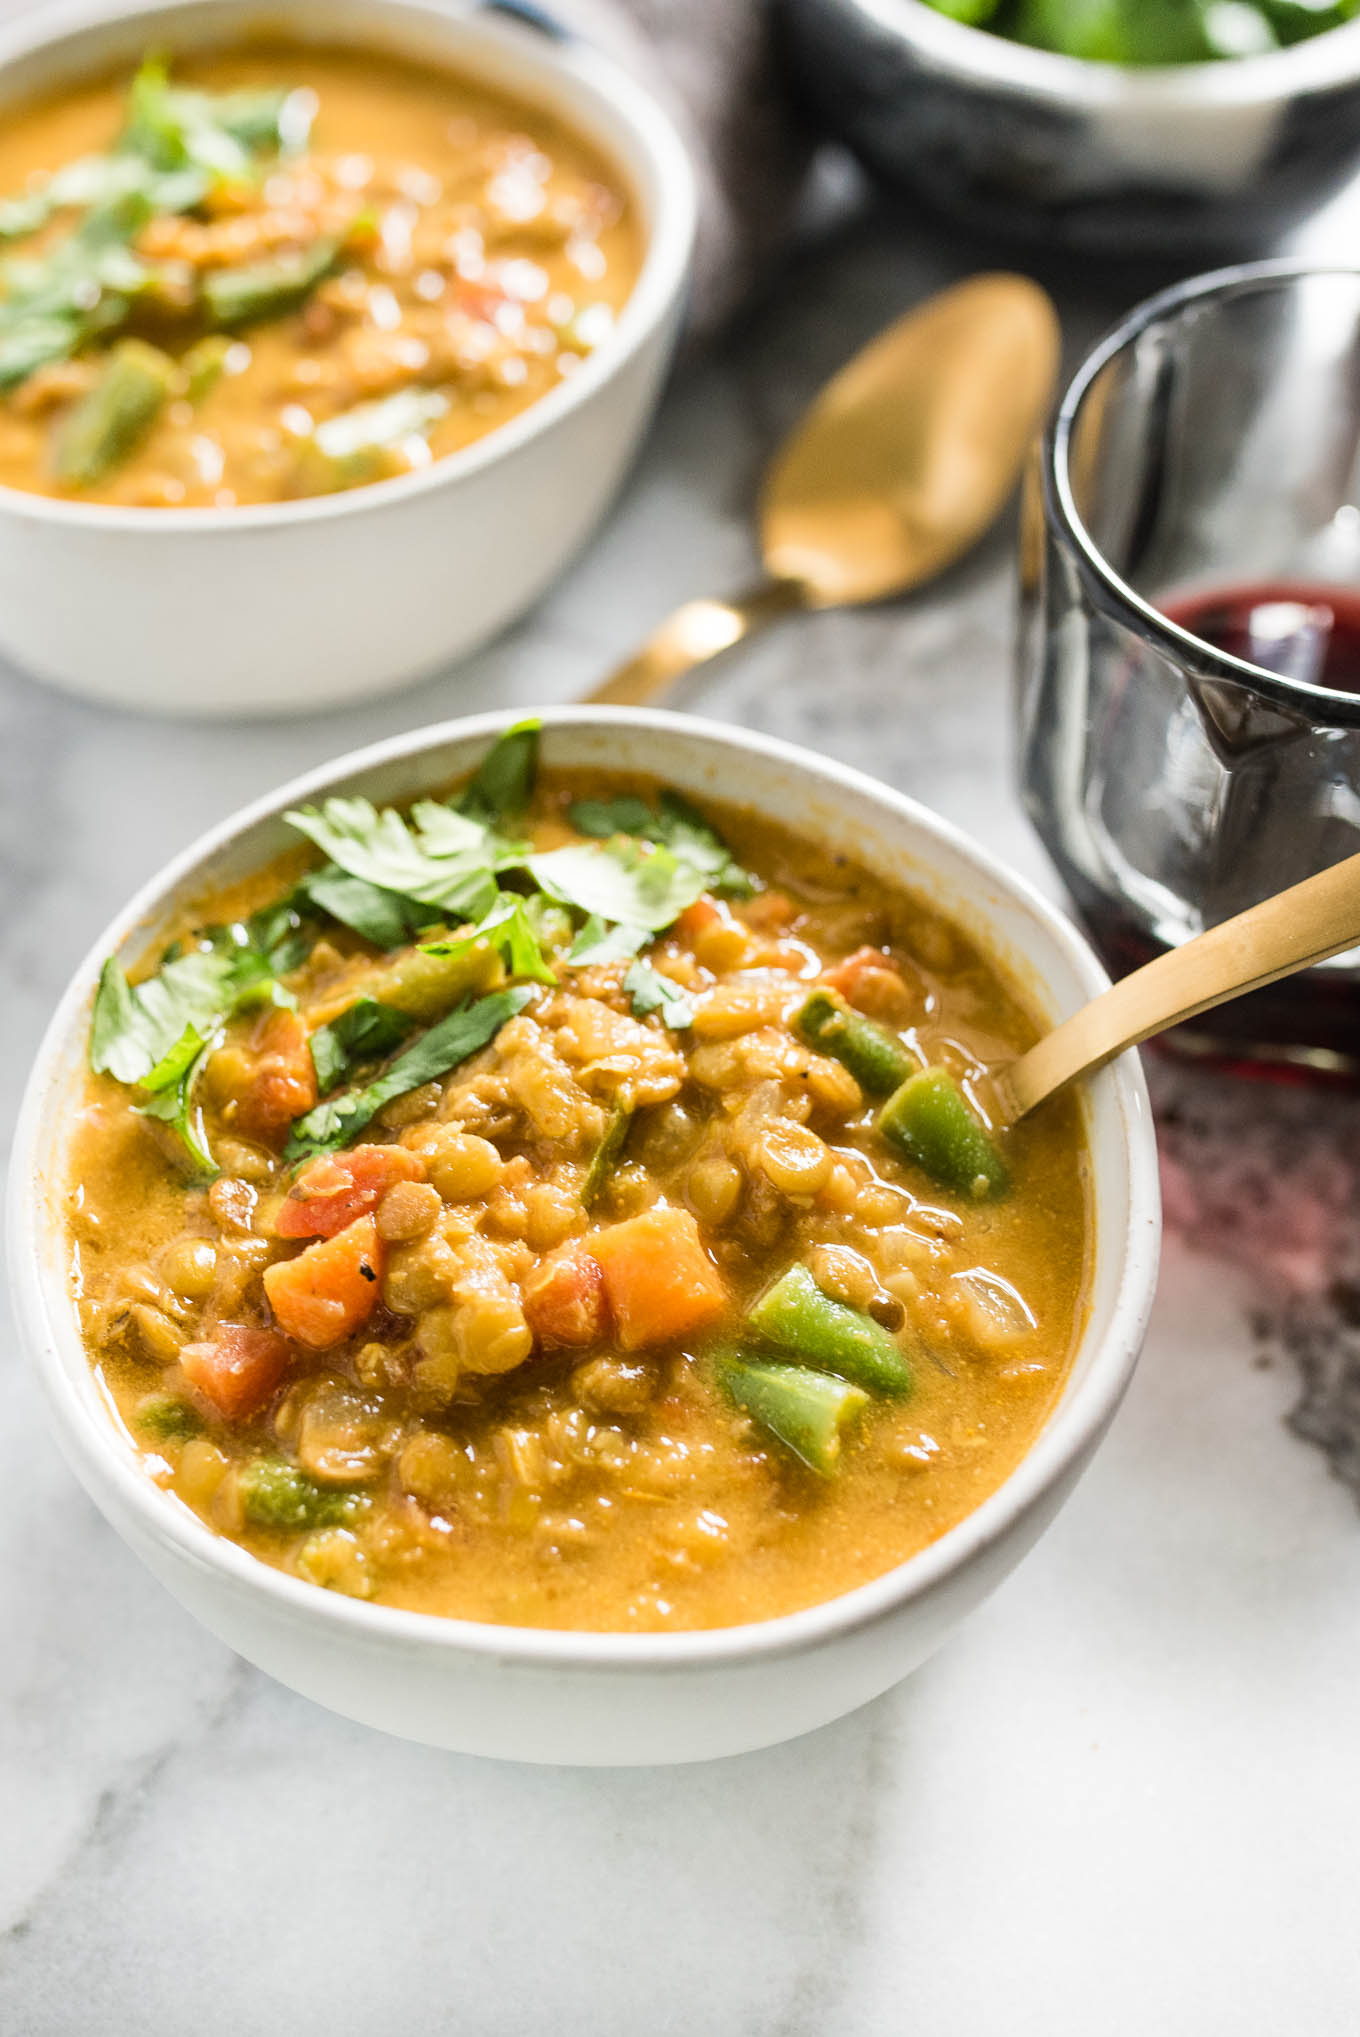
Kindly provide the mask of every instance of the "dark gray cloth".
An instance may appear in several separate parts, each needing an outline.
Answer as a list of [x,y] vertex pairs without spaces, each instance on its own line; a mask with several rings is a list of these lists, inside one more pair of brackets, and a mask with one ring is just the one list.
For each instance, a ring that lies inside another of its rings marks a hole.
[[768,0],[548,0],[547,10],[613,56],[655,92],[675,120],[688,145],[698,174],[701,210],[692,316],[694,328],[705,331],[718,322],[766,267],[787,233],[809,151],[778,80]]

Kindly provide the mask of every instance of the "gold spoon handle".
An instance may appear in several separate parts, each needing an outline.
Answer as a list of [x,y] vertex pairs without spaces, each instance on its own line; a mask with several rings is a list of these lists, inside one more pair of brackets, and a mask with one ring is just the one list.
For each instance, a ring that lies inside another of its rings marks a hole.
[[726,651],[751,634],[804,604],[805,592],[796,581],[771,579],[740,595],[723,600],[702,598],[685,604],[670,615],[645,642],[638,652],[583,698],[589,703],[640,705],[655,697],[688,671]]
[[994,1077],[1002,1125],[1014,1122],[1076,1077],[1094,1072],[1125,1050],[1208,1009],[1322,961],[1360,943],[1360,855],[1353,855],[1161,956],[1115,984]]

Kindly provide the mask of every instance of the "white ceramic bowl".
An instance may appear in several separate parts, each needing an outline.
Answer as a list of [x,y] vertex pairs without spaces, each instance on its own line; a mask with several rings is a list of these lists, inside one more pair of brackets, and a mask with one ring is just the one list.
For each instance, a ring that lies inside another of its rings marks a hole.
[[1260,251],[1349,176],[1360,153],[1360,21],[1275,52],[1237,60],[1138,68],[1078,60],[1020,44],[952,19],[920,0],[780,0],[794,68],[822,117],[878,172],[923,193],[944,210],[982,228],[1120,257]]
[[[1085,1103],[1093,1165],[1096,1240],[1089,1320],[1063,1396],[1023,1464],[973,1515],[907,1563],[831,1602],[764,1623],[698,1633],[644,1635],[553,1632],[438,1619],[331,1595],[255,1560],[154,1486],[109,1418],[81,1343],[68,1282],[62,1220],[63,1138],[81,1093],[90,1005],[101,961],[114,948],[132,961],[177,905],[272,858],[287,838],[282,809],[339,790],[392,801],[423,793],[472,767],[506,717],[481,716],[398,738],[312,773],[204,836],[127,906],[74,975],[40,1051],[15,1134],[9,1208],[10,1271],[22,1328],[65,1453],[98,1506],[168,1588],[218,1636],[289,1685],[340,1712],[403,1736],[467,1752],[547,1762],[622,1764],[691,1760],[743,1751],[799,1734],[864,1703],[910,1672],[1019,1560],[1067,1496],[1117,1408],[1140,1347],[1156,1280],[1159,1210],[1154,1135],[1139,1060],[1130,1054],[1088,1085]],[[1002,961],[1035,1009],[1057,1020],[1107,981],[1083,941],[1052,908],[935,816],[864,776],[760,736],[646,710],[561,709],[544,712],[547,761],[654,773],[689,793],[750,806],[930,897]]]
[[[486,438],[414,475],[327,498],[230,509],[132,509],[43,498],[0,486],[0,649],[37,674],[91,697],[142,710],[212,716],[299,712],[397,686],[472,648],[526,609],[583,541],[607,506],[651,416],[683,306],[696,204],[685,148],[654,99],[588,47],[482,9],[456,13],[432,0],[291,0],[281,14],[291,37],[390,52],[482,80],[547,109],[594,143],[623,174],[641,215],[647,247],[642,271],[612,334],[571,378]],[[262,18],[258,0],[97,0],[29,16],[0,37],[0,118],[8,107],[112,66],[132,67],[149,45],[187,52],[238,39]]]

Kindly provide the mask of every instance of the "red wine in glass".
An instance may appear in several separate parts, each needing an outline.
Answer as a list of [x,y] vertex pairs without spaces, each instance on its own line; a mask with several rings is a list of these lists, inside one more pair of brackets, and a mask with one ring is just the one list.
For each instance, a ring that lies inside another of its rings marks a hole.
[[1171,621],[1213,647],[1292,680],[1350,693],[1360,692],[1360,590],[1320,584],[1279,581],[1222,587],[1187,595],[1171,595],[1158,605]]
[[[1157,603],[1167,618],[1206,644],[1293,681],[1360,695],[1360,590],[1327,584],[1274,580],[1227,584],[1190,593],[1171,593]],[[1173,1052],[1189,1052],[1255,1071],[1264,1063],[1282,1073],[1290,1067],[1328,1074],[1360,1075],[1360,1040],[1355,983],[1311,971],[1224,1006],[1163,1038]],[[1075,899],[1112,974],[1123,975],[1158,956],[1165,948],[1105,896],[1094,893]]]

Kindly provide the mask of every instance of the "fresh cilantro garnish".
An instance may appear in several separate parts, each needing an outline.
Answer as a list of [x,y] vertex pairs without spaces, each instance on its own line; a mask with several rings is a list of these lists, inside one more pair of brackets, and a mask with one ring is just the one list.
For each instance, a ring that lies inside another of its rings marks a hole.
[[668,790],[662,793],[657,811],[636,795],[626,794],[610,800],[585,800],[572,805],[569,817],[581,833],[604,840],[619,834],[656,842],[670,849],[677,857],[704,875],[705,887],[724,897],[750,897],[758,887],[755,879],[738,865],[719,835],[695,808],[678,793]]
[[46,362],[66,358],[87,342],[125,326],[136,302],[159,281],[160,267],[144,260],[127,244],[153,214],[152,204],[142,192],[130,191],[88,212],[79,226],[40,257],[10,258],[0,269],[0,389],[12,387]]
[[608,925],[598,914],[592,914],[581,928],[565,958],[569,966],[578,967],[607,963],[630,958],[652,940],[651,930],[622,924]]
[[471,954],[480,946],[490,946],[499,954],[509,978],[528,978],[547,985],[556,985],[557,978],[544,958],[538,937],[529,917],[526,900],[514,894],[503,893],[490,913],[478,924],[456,939],[424,944],[422,951],[433,956],[456,958]]
[[572,946],[574,935],[574,918],[567,908],[538,891],[533,891],[523,899],[524,909],[533,933],[545,955],[561,953]]
[[131,83],[124,127],[116,148],[119,157],[139,159],[161,174],[196,172],[200,180],[197,205],[216,182],[240,183],[254,176],[256,156],[298,151],[306,142],[311,118],[309,96],[283,88],[248,89],[216,94],[172,84],[164,57],[154,53],[145,59]]
[[694,1005],[688,995],[671,980],[644,962],[636,960],[625,974],[622,985],[624,991],[630,998],[634,1016],[641,1018],[658,1011],[667,1027],[678,1030],[688,1028],[694,1020]]
[[137,1106],[140,1114],[167,1123],[182,1143],[196,1174],[210,1178],[218,1171],[208,1146],[200,1114],[194,1100],[195,1084],[212,1042],[189,1023],[177,1043],[139,1085],[148,1100]]
[[284,819],[312,840],[343,872],[390,893],[439,908],[441,914],[477,920],[490,910],[496,899],[495,873],[502,850],[484,826],[432,802],[423,802],[414,809],[409,824],[395,808],[376,809],[367,799],[334,797],[317,807],[289,810]]
[[552,898],[603,920],[654,932],[669,926],[706,888],[705,874],[661,845],[648,849],[629,837],[619,836],[605,843],[585,843],[527,857],[525,866],[534,882]]
[[197,1173],[216,1172],[193,1098],[196,1080],[226,1021],[238,1011],[266,1002],[292,1002],[277,981],[268,956],[251,940],[248,925],[215,929],[187,952],[172,951],[155,974],[133,987],[114,957],[104,964],[92,1014],[89,1056],[92,1068],[142,1092],[141,1112],[171,1125]]
[[505,1021],[522,1009],[536,993],[530,986],[515,986],[459,1006],[402,1053],[376,1081],[361,1088],[351,1089],[321,1104],[293,1124],[283,1157],[293,1162],[350,1143],[391,1100],[449,1072],[489,1042]]
[[165,961],[159,972],[133,987],[114,958],[108,959],[101,973],[91,1025],[90,1062],[95,1072],[107,1072],[123,1084],[145,1083],[190,1028],[204,1040],[233,1012],[251,1001],[269,1001],[274,986],[267,964],[257,952],[226,940],[193,949]]
[[382,949],[405,947],[423,928],[437,923],[445,916],[437,906],[420,905],[391,890],[352,875],[332,863],[304,877],[299,888],[311,904]]
[[257,911],[243,923],[245,943],[262,956],[275,977],[286,976],[302,966],[310,954],[316,934],[316,925],[305,893],[295,893],[275,904]]
[[537,772],[541,723],[534,717],[513,725],[493,744],[466,789],[455,802],[460,813],[492,825],[522,814],[532,798]]
[[621,833],[652,839],[659,818],[654,809],[638,796],[626,794],[607,800],[594,799],[575,802],[569,809],[569,819],[580,833],[599,839],[607,839]]
[[310,1033],[309,1045],[321,1096],[325,1096],[362,1065],[382,1060],[408,1037],[416,1022],[407,1014],[371,998],[361,998],[332,1021]]

